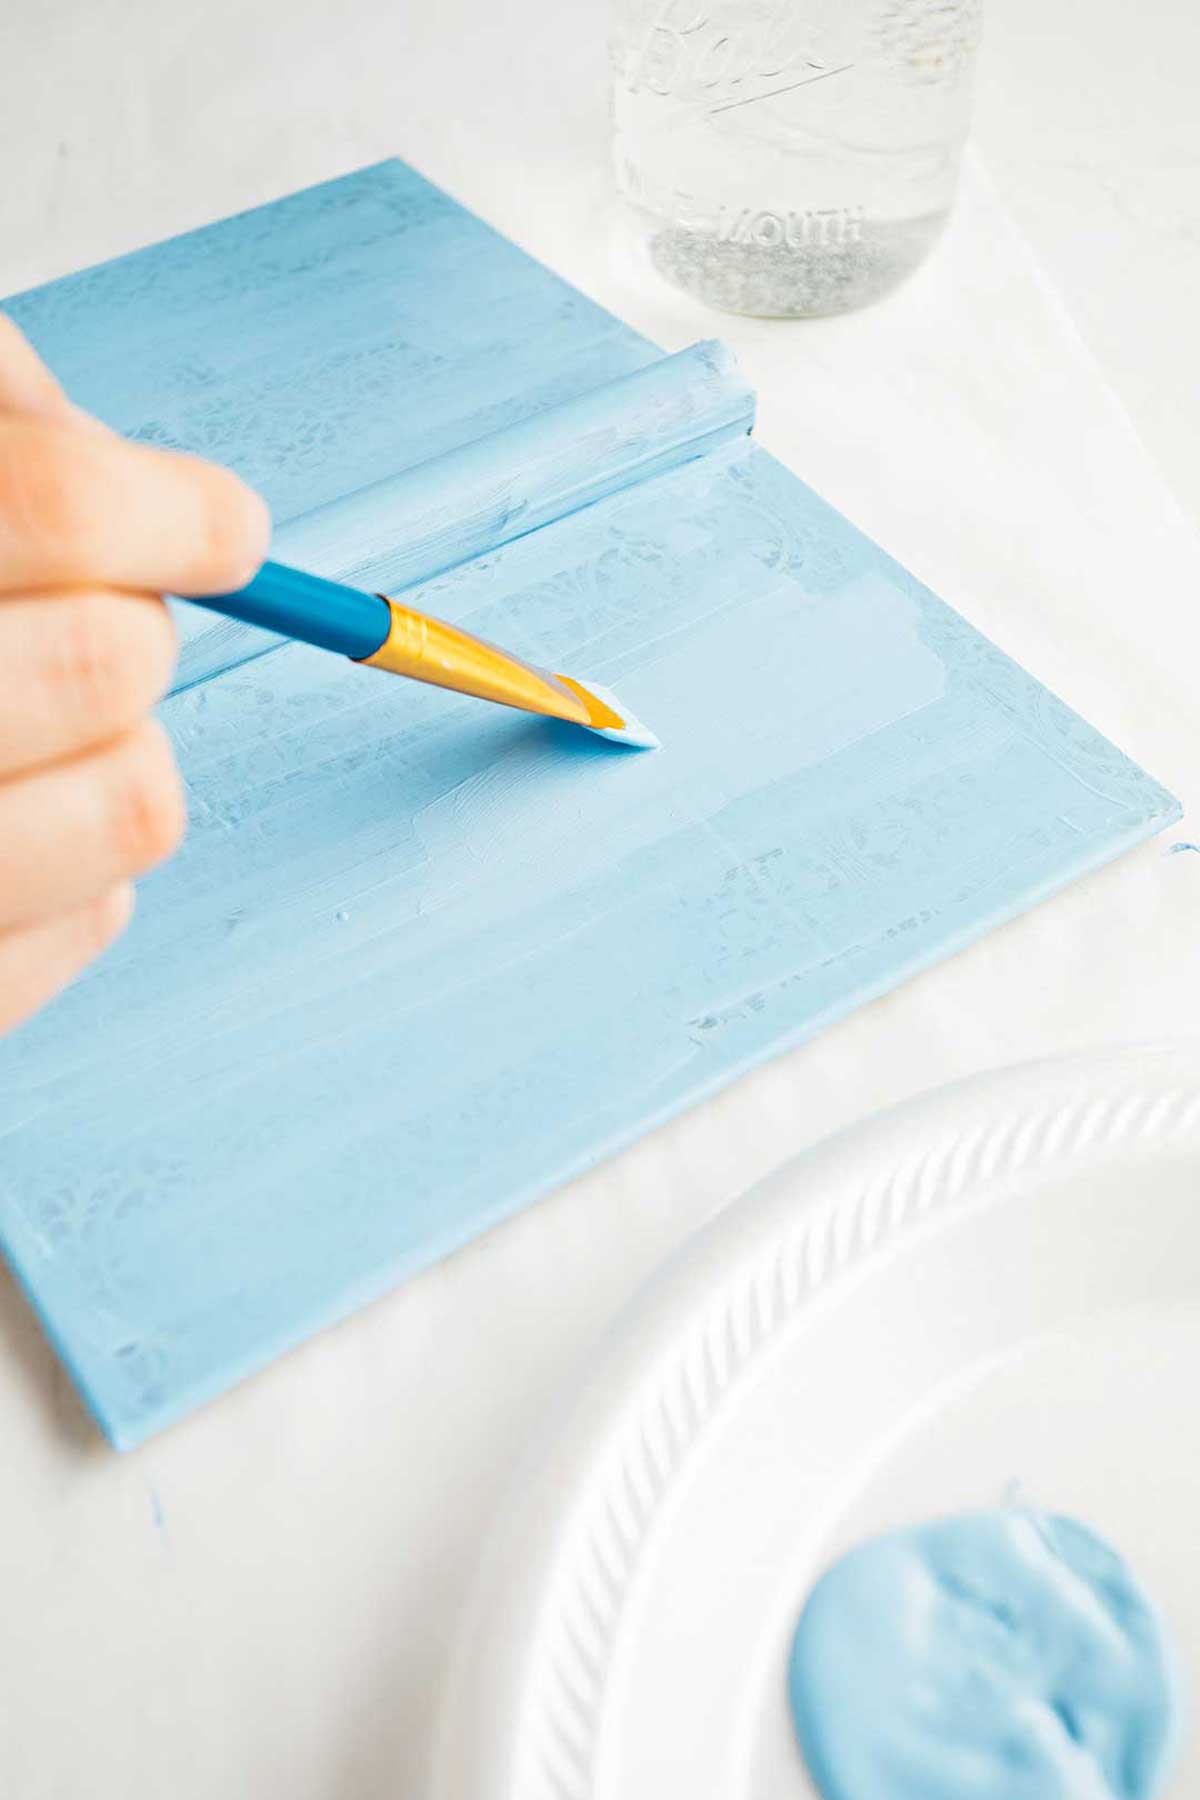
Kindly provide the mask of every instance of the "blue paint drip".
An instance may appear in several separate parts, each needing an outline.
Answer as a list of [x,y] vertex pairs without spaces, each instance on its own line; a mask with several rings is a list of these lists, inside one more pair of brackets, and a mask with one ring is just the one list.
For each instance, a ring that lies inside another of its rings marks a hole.
[[165,1514],[159,1493],[153,1486],[148,1486],[148,1493],[150,1502],[152,1522],[156,1531],[165,1534],[166,1524]]
[[1087,1528],[1070,1519],[1001,1509],[923,1525],[860,1545],[831,1567],[808,1599],[795,1636],[788,1683],[801,1753],[824,1800],[1150,1800],[1161,1788],[1177,1736],[1173,1664],[1156,1614],[1121,1557]]

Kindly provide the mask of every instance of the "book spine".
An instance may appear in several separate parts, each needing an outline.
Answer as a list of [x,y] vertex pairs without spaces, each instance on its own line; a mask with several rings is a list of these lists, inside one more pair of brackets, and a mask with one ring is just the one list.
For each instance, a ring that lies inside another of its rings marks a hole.
[[[275,531],[273,559],[332,579],[395,595],[613,495],[695,459],[753,428],[756,399],[726,345],[709,340],[682,351],[286,522]],[[183,650],[173,693],[258,656],[284,641],[252,624],[226,624],[218,631],[197,638]]]

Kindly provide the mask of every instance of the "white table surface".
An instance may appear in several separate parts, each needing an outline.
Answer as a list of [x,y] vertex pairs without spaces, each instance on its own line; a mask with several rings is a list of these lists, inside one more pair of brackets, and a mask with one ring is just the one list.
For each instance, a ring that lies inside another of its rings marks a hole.
[[[955,222],[929,266],[887,303],[854,317],[796,326],[718,319],[665,288],[640,287],[612,259],[604,226],[603,4],[537,1],[211,0],[196,10],[149,0],[55,0],[0,13],[0,292],[9,291],[397,151],[668,348],[717,331],[734,343],[761,392],[761,440],[1178,793],[1188,808],[1200,792],[1199,668],[1200,368],[1200,116],[1194,104],[1200,13],[1173,0],[994,0],[981,73],[977,139]],[[430,1722],[475,1555],[515,1453],[570,1369],[647,1272],[713,1210],[806,1143],[914,1092],[999,1063],[1107,1043],[1194,1032],[1200,1013],[1200,863],[1186,823],[679,1120],[134,1454],[118,1458],[96,1436],[6,1275],[0,1277],[0,1783],[5,1800],[377,1800],[421,1795]]]

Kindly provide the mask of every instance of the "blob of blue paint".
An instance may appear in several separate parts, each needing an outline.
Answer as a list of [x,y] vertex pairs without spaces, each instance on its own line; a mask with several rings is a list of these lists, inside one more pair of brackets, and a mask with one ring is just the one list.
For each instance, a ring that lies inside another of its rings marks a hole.
[[1087,1527],[1067,1518],[1001,1508],[924,1524],[859,1545],[833,1565],[812,1590],[795,1633],[789,1675],[791,1708],[801,1751],[822,1800],[1148,1800],[1158,1792],[1175,1744],[1177,1712],[1173,1666],[1158,1618],[1123,1559]]

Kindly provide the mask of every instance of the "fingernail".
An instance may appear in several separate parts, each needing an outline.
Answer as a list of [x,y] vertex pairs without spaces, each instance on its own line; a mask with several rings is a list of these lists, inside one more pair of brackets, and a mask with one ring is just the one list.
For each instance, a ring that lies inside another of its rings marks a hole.
[[243,571],[233,586],[240,587],[249,583],[266,558],[271,538],[272,522],[267,503],[257,491],[239,480],[244,519],[244,532],[247,548]]
[[99,924],[100,935],[106,943],[110,943],[123,933],[131,921],[136,905],[135,889],[131,881],[116,886],[98,902]]

